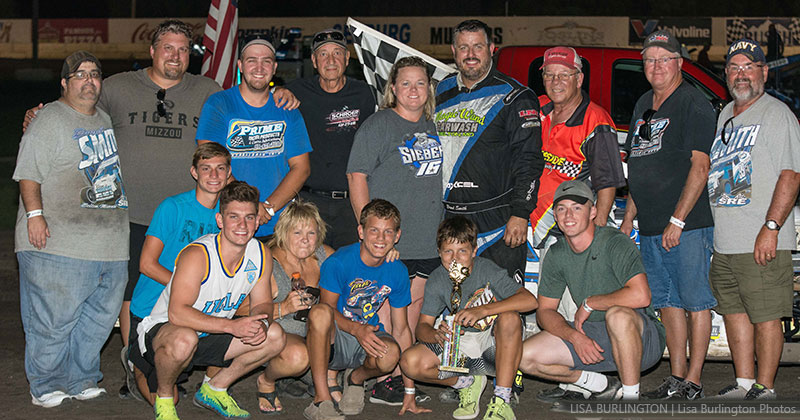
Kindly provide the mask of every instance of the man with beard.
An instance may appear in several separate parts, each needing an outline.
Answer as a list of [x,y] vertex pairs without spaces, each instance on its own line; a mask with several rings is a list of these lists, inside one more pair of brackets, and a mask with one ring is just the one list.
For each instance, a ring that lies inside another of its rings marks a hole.
[[[719,303],[715,310],[723,315],[735,369],[736,383],[721,390],[717,398],[746,400],[775,399],[774,381],[782,352],[784,338],[779,318],[792,316],[792,258],[790,253],[796,246],[794,224],[786,220],[792,210],[800,183],[800,127],[796,118],[785,104],[763,91],[768,72],[764,54],[757,41],[742,39],[731,44],[727,54],[726,73],[727,86],[734,100],[724,108],[717,123],[717,135],[711,149],[711,169],[708,179],[708,187],[715,224],[714,247],[710,276],[712,290]],[[758,361],[758,376],[754,373],[756,357]]]
[[120,169],[117,144],[109,115],[96,107],[101,91],[101,66],[96,57],[85,51],[77,51],[65,59],[61,73],[62,98],[43,107],[22,138],[13,179],[19,182],[21,204],[17,216],[15,242],[20,278],[20,309],[25,335],[25,368],[33,404],[44,407],[56,407],[66,399],[90,400],[107,392],[97,384],[104,377],[100,371],[100,352],[112,329],[119,310],[125,286],[128,255],[128,203]]
[[454,30],[452,50],[459,73],[443,80],[437,87],[435,120],[443,151],[443,177],[445,217],[462,215],[474,221],[478,227],[478,254],[492,260],[520,282],[523,278],[527,247],[521,246],[526,240],[528,219],[537,202],[538,179],[544,164],[541,149],[541,135],[538,100],[531,90],[492,67],[492,55],[495,45],[490,39],[491,29],[482,21],[468,20],[460,23]]
[[[713,140],[714,112],[709,102],[701,92],[682,78],[680,44],[669,31],[657,31],[646,37],[642,50],[644,73],[652,89],[641,96],[635,106],[626,143],[629,154],[628,167],[630,192],[621,229],[630,235],[634,217],[638,216],[641,237],[640,248],[652,296],[652,307],[660,311],[660,316],[665,328],[669,352],[671,373],[656,390],[641,394],[646,399],[694,399],[704,397],[700,379],[711,332],[711,309],[716,303],[708,282],[713,226],[705,185],[708,176],[710,147]],[[691,359],[687,367],[687,340]]]
[[228,149],[232,156],[231,167],[233,176],[254,186],[260,191],[259,220],[260,226],[256,234],[257,239],[268,239],[284,207],[298,192],[310,173],[308,153],[312,151],[303,118],[298,110],[287,111],[278,107],[269,89],[270,82],[277,69],[275,49],[270,41],[257,34],[249,37],[244,41],[238,64],[244,83],[211,96],[203,107],[197,133],[198,144],[210,141],[220,143]]
[[356,225],[349,199],[348,185],[345,173],[355,133],[364,121],[376,111],[375,99],[366,83],[346,76],[345,72],[350,58],[344,34],[337,29],[327,29],[314,34],[311,61],[318,75],[293,81],[287,86],[301,102],[300,107],[314,152],[309,155],[311,173],[300,193],[300,197],[316,204],[323,220],[330,226],[324,242],[336,249],[358,240]]

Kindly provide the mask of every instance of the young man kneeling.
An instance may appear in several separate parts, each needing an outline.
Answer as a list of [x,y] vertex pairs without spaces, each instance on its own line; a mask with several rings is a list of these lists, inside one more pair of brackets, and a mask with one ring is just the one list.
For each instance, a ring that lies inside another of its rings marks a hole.
[[[451,333],[444,321],[435,329],[434,321],[446,309],[455,314],[454,325],[459,324],[466,331],[461,338],[460,346],[463,354],[469,358],[466,365],[476,370],[491,370],[492,364],[496,367],[496,384],[493,397],[483,419],[515,419],[509,403],[514,379],[520,360],[522,348],[522,329],[520,313],[535,310],[538,306],[536,298],[521,285],[508,276],[507,271],[487,259],[477,256],[477,228],[473,222],[459,215],[442,221],[437,233],[437,243],[442,265],[432,272],[425,286],[424,301],[416,332],[419,343],[403,353],[400,363],[403,373],[415,380],[449,386],[459,389],[460,405],[453,413],[455,419],[473,419],[479,415],[479,400],[487,381],[485,375],[465,375],[439,379],[440,356],[443,351],[443,345]],[[454,293],[465,298],[455,311],[450,298],[455,289],[448,271],[454,261],[468,269],[469,275]]]

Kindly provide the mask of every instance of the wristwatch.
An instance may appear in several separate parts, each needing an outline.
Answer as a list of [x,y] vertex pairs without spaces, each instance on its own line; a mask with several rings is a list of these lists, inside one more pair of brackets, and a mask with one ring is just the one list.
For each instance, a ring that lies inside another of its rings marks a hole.
[[767,229],[771,230],[776,231],[780,230],[781,226],[774,220],[767,220],[764,225]]

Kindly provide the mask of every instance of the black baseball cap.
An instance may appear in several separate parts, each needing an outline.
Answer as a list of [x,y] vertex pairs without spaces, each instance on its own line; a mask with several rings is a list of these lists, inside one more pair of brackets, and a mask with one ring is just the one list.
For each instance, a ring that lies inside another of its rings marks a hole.
[[76,51],[66,58],[62,66],[61,74],[61,78],[67,78],[68,75],[77,71],[82,63],[88,61],[94,63],[97,67],[98,70],[102,71],[100,61],[90,52],[83,50]]
[[654,46],[663,48],[672,53],[681,53],[681,43],[676,39],[672,33],[666,30],[660,30],[654,32],[647,36],[643,44],[642,53],[648,48]]
[[576,180],[570,180],[562,183],[558,186],[554,194],[553,206],[555,206],[560,200],[569,199],[580,204],[584,204],[589,201],[594,202],[594,194],[587,184],[585,182]]

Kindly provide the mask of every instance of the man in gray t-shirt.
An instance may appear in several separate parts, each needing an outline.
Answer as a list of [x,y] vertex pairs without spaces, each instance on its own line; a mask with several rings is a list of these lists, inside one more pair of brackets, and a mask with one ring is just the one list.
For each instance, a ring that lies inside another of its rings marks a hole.
[[96,385],[103,377],[100,371],[100,351],[110,333],[118,314],[125,285],[128,254],[128,223],[127,198],[117,151],[117,144],[108,114],[96,108],[101,88],[101,69],[98,59],[86,51],[77,51],[65,59],[61,74],[62,97],[45,106],[23,136],[13,178],[20,183],[20,203],[15,232],[15,250],[19,263],[20,285],[20,308],[26,340],[25,365],[33,405],[55,407],[68,398],[88,400],[106,393]]
[[[792,250],[796,249],[794,223],[786,218],[791,214],[800,183],[800,127],[796,118],[785,104],[764,92],[764,85],[768,75],[764,54],[757,42],[747,39],[732,43],[727,54],[726,72],[727,86],[734,100],[723,109],[717,124],[717,135],[711,149],[711,166],[708,179],[708,190],[715,224],[714,237],[714,251],[710,273],[711,288],[719,304],[714,310],[723,315],[735,366],[736,382],[720,391],[718,398],[735,399],[775,399],[774,381],[782,352],[784,339],[780,318],[792,316]],[[755,359],[759,360],[756,374]]]

